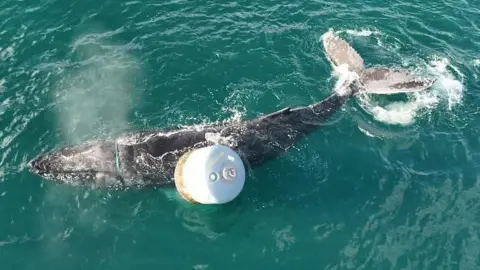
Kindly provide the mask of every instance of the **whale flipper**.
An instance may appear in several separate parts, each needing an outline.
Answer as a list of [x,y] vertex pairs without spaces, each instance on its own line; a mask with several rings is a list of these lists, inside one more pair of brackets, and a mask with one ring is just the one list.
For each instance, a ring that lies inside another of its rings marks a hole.
[[419,77],[408,73],[409,72],[383,68],[367,68],[361,73],[360,80],[366,92],[376,94],[388,94],[405,93],[422,91],[432,86],[436,79]]
[[330,33],[323,35],[323,43],[325,51],[328,57],[335,66],[348,65],[349,71],[357,73],[362,86],[360,91],[364,91],[368,93],[377,94],[388,94],[405,93],[422,91],[431,87],[436,80],[432,78],[424,78],[416,76],[405,71],[396,70],[387,68],[365,68],[364,61],[354,48],[349,45],[345,40]]

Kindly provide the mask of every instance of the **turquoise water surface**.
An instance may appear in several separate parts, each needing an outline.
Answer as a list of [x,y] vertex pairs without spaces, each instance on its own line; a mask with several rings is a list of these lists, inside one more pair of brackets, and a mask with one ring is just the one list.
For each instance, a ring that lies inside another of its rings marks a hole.
[[[0,2],[0,269],[376,269],[480,269],[480,126],[478,77],[480,73],[480,5],[478,1],[290,1],[55,1],[4,1]],[[63,146],[98,138],[114,137],[129,131],[257,117],[290,106],[303,106],[325,98],[335,91],[338,80],[324,54],[321,36],[330,31],[343,37],[363,56],[367,66],[384,66],[407,69],[439,79],[430,91],[415,94],[386,97],[360,96],[349,101],[325,127],[303,141],[287,154],[251,172],[241,196],[232,203],[220,206],[192,206],[180,200],[174,190],[147,189],[129,190],[110,190],[58,185],[30,174],[25,165],[40,154]]]

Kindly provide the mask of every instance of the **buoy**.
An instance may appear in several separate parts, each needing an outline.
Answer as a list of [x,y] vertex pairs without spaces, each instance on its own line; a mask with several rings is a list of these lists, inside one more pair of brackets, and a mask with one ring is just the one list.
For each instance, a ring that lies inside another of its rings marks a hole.
[[245,168],[241,159],[237,153],[227,146],[218,144],[202,148],[188,152],[181,157],[178,162],[175,169],[175,181],[176,189],[184,199],[192,203],[203,204],[222,204],[230,202],[238,196],[243,188],[245,180]]

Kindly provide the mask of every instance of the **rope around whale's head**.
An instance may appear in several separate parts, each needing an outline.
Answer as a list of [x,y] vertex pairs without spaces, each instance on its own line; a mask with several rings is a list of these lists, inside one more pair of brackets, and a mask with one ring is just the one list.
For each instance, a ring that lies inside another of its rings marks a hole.
[[119,147],[117,142],[115,139],[115,148],[114,152],[115,160],[115,178],[121,182],[123,187],[125,187],[125,181],[122,176],[121,173],[121,165],[119,153]]

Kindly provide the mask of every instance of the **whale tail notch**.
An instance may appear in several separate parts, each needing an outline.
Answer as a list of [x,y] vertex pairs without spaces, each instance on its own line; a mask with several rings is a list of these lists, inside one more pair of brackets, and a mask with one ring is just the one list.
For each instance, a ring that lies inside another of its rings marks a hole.
[[391,69],[382,67],[380,68],[366,68],[363,59],[357,51],[344,40],[330,33],[323,35],[323,46],[328,57],[334,66],[348,65],[349,71],[357,73],[359,77],[359,81],[361,85],[361,91],[373,94],[380,94],[384,95],[402,93],[420,92],[429,88],[435,83],[436,78],[426,78],[414,75],[406,71]]

